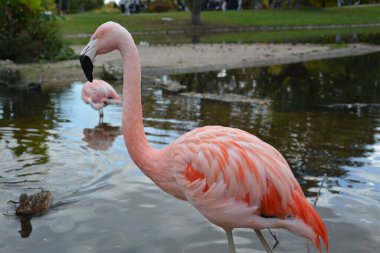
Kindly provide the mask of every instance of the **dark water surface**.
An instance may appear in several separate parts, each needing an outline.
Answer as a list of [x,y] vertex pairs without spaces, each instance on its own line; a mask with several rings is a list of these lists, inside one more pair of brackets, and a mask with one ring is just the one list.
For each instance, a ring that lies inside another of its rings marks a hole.
[[[136,42],[144,44],[167,44],[190,43],[302,43],[325,44],[365,43],[372,44],[379,44],[380,32],[380,26],[354,28],[332,29],[289,29],[279,30],[269,28],[261,30],[251,31],[229,31],[219,32],[207,30],[200,30],[196,33],[189,33],[189,31],[174,31],[166,33],[141,34],[137,33],[133,34]],[[80,38],[73,41],[88,43]]]
[[[73,83],[64,87],[43,89],[41,93],[22,91],[0,90],[0,252],[224,252],[228,251],[224,232],[209,223],[188,203],[177,200],[163,192],[147,179],[131,161],[120,133],[122,108],[118,106],[111,106],[105,109],[104,123],[98,124],[98,114],[80,100],[81,83]],[[143,88],[144,121],[148,139],[155,148],[163,147],[187,131],[199,126],[214,124],[236,127],[249,131],[274,146],[284,155],[311,202],[314,200],[325,173],[328,177],[317,203],[317,210],[325,220],[330,238],[331,252],[378,252],[380,243],[380,54],[366,56],[250,69],[228,70],[170,77],[187,86],[189,91],[215,93],[238,93],[250,97],[272,99],[271,105],[254,105],[205,100],[169,94],[149,86]],[[53,192],[54,207],[49,213],[22,223],[14,214],[15,205],[8,201],[16,201],[22,192],[35,193],[43,189]],[[252,230],[240,229],[234,231],[238,252],[264,252]],[[280,230],[274,230],[281,241],[275,252],[307,252],[305,240]],[[272,238],[265,232],[269,241],[273,243]],[[26,238],[21,238],[20,229]]]

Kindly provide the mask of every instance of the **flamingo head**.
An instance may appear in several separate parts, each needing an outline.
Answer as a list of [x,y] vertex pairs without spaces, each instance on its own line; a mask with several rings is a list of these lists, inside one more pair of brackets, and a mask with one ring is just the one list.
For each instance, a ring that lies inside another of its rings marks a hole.
[[92,36],[89,42],[82,51],[80,55],[80,63],[88,81],[93,82],[93,77],[92,73],[93,71],[93,63],[97,55],[104,54],[114,50],[118,48],[119,42],[122,34],[121,30],[124,29],[122,26],[117,23],[113,22],[106,22],[97,28],[96,32]]

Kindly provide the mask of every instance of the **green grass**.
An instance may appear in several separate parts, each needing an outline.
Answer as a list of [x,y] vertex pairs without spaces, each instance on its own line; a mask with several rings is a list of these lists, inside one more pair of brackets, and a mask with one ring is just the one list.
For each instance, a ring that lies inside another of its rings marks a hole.
[[[228,27],[276,26],[296,26],[319,25],[358,24],[380,23],[380,6],[369,6],[371,7],[349,8],[303,9],[297,10],[255,10],[216,12],[202,12],[201,17],[202,23],[201,27],[209,28]],[[118,13],[102,13],[88,12],[79,14],[69,15],[60,21],[63,34],[93,33],[98,26],[103,23],[111,20],[120,23],[132,32],[178,30],[185,30],[191,28],[190,21],[190,12],[150,13],[143,13],[136,15],[125,16]],[[171,18],[173,21],[166,21],[162,18]]]
[[271,9],[267,10],[258,10],[238,12],[226,12],[226,15],[222,12],[217,13],[213,12],[205,12],[202,17],[206,21],[218,25],[224,25],[228,24],[234,26],[295,26],[318,25],[356,24],[380,23],[380,6],[371,6],[373,7],[351,8],[333,8],[317,9],[313,8],[296,10],[275,10]]
[[[100,13],[98,14],[89,12],[78,14],[68,15],[60,21],[61,23],[61,30],[63,34],[93,33],[100,24],[109,21],[114,21],[119,23],[125,27],[131,32],[157,31],[164,30],[185,29],[189,24],[190,17],[188,13],[175,12],[163,14],[151,13],[143,13],[136,15],[125,16],[118,13]],[[164,18],[172,18],[174,21],[166,21],[161,19]]]
[[339,49],[346,48],[349,46],[346,44],[330,44],[329,47],[331,49]]

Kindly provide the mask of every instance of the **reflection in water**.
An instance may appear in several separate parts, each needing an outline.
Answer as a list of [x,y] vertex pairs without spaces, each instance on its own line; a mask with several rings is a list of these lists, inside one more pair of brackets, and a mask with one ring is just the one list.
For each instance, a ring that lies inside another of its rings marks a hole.
[[22,90],[10,90],[2,89],[0,92],[0,107],[1,117],[0,126],[3,130],[0,133],[0,139],[7,140],[4,144],[16,157],[22,157],[29,160],[27,157],[32,155],[32,160],[24,163],[21,167],[26,167],[35,164],[43,164],[49,161],[48,150],[48,139],[58,137],[49,131],[57,126],[57,108],[55,104],[56,100],[54,99],[57,94],[34,92],[30,92]]
[[[155,148],[161,148],[191,129],[206,125],[222,125],[240,128],[254,134],[275,147],[284,155],[307,195],[314,197],[325,173],[329,176],[318,201],[318,210],[326,221],[331,240],[342,242],[331,246],[331,252],[374,252],[373,247],[379,241],[371,236],[380,233],[380,173],[379,169],[380,153],[380,108],[376,105],[380,103],[380,54],[372,54],[367,56],[247,69],[227,70],[170,77],[186,85],[188,91],[222,94],[234,93],[253,98],[269,99],[273,102],[269,105],[227,103],[164,93],[149,86],[144,86],[142,92],[144,122],[148,140]],[[153,186],[131,162],[120,134],[121,116],[121,107],[110,107],[106,123],[98,125],[98,117],[80,101],[81,85],[74,84],[68,88],[45,90],[35,94],[24,91],[0,90],[0,207],[3,213],[12,213],[4,203],[30,189],[51,189],[57,201],[67,203],[58,207],[55,212],[33,219],[33,234],[26,240],[19,241],[19,223],[6,217],[0,217],[0,252],[79,251],[106,252],[159,252],[186,251],[192,252],[224,250],[226,246],[220,243],[222,237],[192,209],[184,203],[173,200]],[[256,249],[252,240],[252,233],[236,231],[237,238],[247,250]],[[292,251],[299,242],[285,233],[277,251],[286,252],[287,244]],[[364,249],[349,238],[359,237],[367,245]],[[22,226],[23,235],[29,234],[31,226],[26,223]],[[144,241],[135,236],[144,234]],[[302,246],[295,252],[305,252]],[[21,250],[14,251],[15,245]]]
[[257,98],[270,98],[274,103],[276,110],[302,110],[332,103],[373,103],[377,101],[380,93],[380,74],[377,68],[380,64],[378,58],[380,54],[374,54],[370,56],[347,58],[336,60],[313,61],[304,63],[284,65],[275,65],[268,67],[239,69],[233,70],[224,70],[212,72],[189,74],[174,76],[172,78],[187,86],[188,91],[214,93],[223,94],[231,92]]
[[28,238],[32,231],[32,225],[30,220],[32,219],[28,218],[20,218],[21,230],[19,231],[21,238]]
[[87,128],[83,129],[83,132],[84,136],[83,141],[87,143],[87,146],[95,150],[103,150],[103,151],[107,150],[111,147],[115,140],[120,134],[121,136],[121,131],[120,127],[116,127],[103,122],[104,123],[100,123],[94,128]]

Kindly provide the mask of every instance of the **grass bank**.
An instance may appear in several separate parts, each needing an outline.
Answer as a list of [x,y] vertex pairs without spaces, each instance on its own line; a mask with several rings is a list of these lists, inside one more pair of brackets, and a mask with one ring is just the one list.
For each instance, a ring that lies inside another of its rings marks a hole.
[[[367,24],[380,23],[380,6],[369,6],[365,7],[311,9],[289,10],[255,10],[233,11],[222,12],[212,11],[202,12],[201,17],[202,23],[201,27],[209,28],[228,27],[277,26],[307,26],[330,25]],[[157,31],[182,30],[191,28],[190,21],[190,12],[149,13],[143,13],[136,15],[123,15],[117,12],[113,13],[102,13],[89,12],[77,14],[68,15],[60,21],[63,34],[69,34],[92,33],[100,24],[111,20],[120,23],[132,32]]]
[[[380,44],[380,27],[378,28],[371,28],[351,29],[353,28],[339,29],[299,30],[270,31],[250,32],[234,32],[214,33],[200,34],[198,42],[201,43],[291,43],[335,44],[337,43],[341,44],[357,42],[363,42],[373,44]],[[146,41],[152,44],[187,44],[192,43],[194,37],[188,34],[159,34],[154,35],[134,34],[134,39],[136,43]],[[84,45],[88,43],[88,36],[84,37],[78,38],[68,38],[72,45]]]

